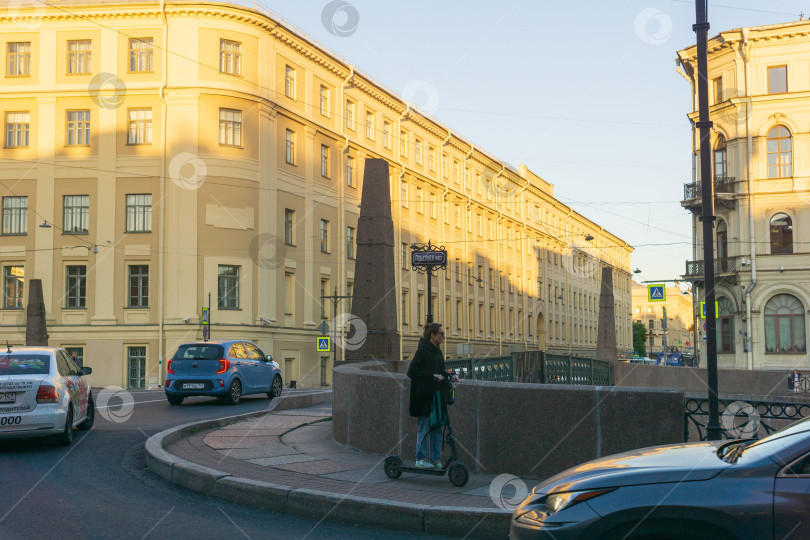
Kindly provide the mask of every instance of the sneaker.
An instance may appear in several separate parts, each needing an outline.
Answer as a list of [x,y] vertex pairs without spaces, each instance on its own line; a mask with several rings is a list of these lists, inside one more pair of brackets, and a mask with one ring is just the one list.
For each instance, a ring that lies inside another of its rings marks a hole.
[[432,464],[431,464],[426,461],[422,459],[418,459],[420,460],[416,460],[415,467],[418,468],[433,468]]
[[440,462],[433,462],[432,461],[431,466],[437,470],[442,470],[443,468],[442,463]]

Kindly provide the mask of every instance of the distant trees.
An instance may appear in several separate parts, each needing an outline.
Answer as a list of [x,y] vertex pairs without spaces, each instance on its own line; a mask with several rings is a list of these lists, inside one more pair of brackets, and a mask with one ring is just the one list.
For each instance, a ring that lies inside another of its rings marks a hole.
[[646,345],[647,331],[645,325],[641,322],[637,321],[633,323],[633,346],[635,353],[643,357],[646,357]]

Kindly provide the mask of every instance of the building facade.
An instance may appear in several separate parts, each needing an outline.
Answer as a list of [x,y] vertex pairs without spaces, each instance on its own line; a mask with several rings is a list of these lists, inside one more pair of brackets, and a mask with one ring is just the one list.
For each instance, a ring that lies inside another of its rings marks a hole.
[[[692,354],[694,342],[693,336],[694,314],[691,294],[684,295],[678,286],[665,287],[666,293],[664,301],[649,301],[647,287],[633,282],[632,286],[633,322],[641,322],[647,330],[647,355],[654,358],[657,352],[674,351]],[[666,332],[664,328],[664,316],[666,312]],[[666,344],[663,342],[666,333]]]
[[[807,356],[807,311],[810,306],[810,272],[807,246],[810,239],[810,196],[810,69],[806,60],[810,47],[807,37],[810,22],[802,20],[786,24],[736,29],[723,32],[708,41],[708,57],[712,158],[716,221],[714,225],[718,361],[718,366],[754,369],[805,369],[810,367]],[[700,214],[699,137],[693,126],[696,121],[696,50],[694,46],[678,52],[679,71],[691,84],[694,162],[692,182],[686,185],[682,206],[694,212],[694,260],[687,262],[685,277],[694,283],[699,301],[705,294]]]
[[[93,3],[65,0],[57,7],[16,5],[0,12],[0,38],[7,72],[0,82],[5,144],[1,152],[2,225],[0,269],[3,273],[2,333],[14,344],[24,341],[25,280],[42,278],[51,344],[74,348],[94,370],[95,384],[142,388],[162,383],[165,361],[182,342],[201,338],[201,307],[211,305],[211,338],[245,337],[255,341],[281,364],[285,380],[305,386],[330,385],[333,353],[316,353],[317,328],[323,321],[343,328],[351,306],[345,298],[336,307],[321,297],[352,295],[356,231],[365,158],[388,160],[399,272],[393,293],[397,294],[403,358],[413,355],[429,301],[448,331],[447,356],[454,357],[456,345],[471,342],[475,356],[554,347],[592,356],[596,346],[600,266],[614,267],[618,342],[622,351],[631,343],[630,245],[553,198],[553,186],[523,166],[514,169],[409,105],[398,96],[261,8],[215,2]],[[409,269],[410,244],[430,241],[448,248],[449,268],[434,279],[433,298],[427,300],[425,276]]]

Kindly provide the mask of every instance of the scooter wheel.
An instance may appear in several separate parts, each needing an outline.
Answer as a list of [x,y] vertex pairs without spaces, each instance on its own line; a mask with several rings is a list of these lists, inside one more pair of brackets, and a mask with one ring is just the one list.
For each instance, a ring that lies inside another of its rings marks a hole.
[[392,479],[396,479],[400,477],[403,472],[399,468],[403,465],[403,461],[397,456],[390,456],[385,459],[384,465],[384,470],[387,477]]
[[468,482],[469,478],[469,472],[465,465],[460,462],[456,462],[450,467],[449,472],[449,477],[450,481],[454,486],[459,487],[463,487]]

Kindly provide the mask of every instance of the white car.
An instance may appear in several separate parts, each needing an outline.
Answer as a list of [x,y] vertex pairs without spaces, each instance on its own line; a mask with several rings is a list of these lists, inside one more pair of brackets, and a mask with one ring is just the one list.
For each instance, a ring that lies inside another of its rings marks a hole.
[[43,346],[7,346],[0,348],[0,439],[52,436],[58,444],[68,445],[72,442],[74,428],[85,430],[92,428],[95,414],[94,405],[90,386],[83,376],[91,373],[91,367],[79,367],[63,349]]

